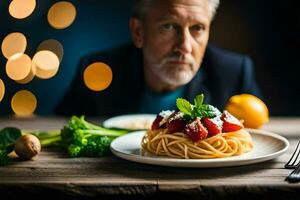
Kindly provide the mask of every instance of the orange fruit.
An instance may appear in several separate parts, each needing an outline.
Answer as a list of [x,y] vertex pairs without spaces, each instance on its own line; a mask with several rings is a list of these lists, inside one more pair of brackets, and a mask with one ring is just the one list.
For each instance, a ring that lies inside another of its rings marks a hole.
[[269,113],[268,109],[266,105],[262,100],[257,97],[253,95],[247,94],[239,94],[241,95],[236,95],[231,97],[225,107],[226,110],[228,111],[237,118],[244,121],[243,125],[247,128],[258,128],[269,121]]

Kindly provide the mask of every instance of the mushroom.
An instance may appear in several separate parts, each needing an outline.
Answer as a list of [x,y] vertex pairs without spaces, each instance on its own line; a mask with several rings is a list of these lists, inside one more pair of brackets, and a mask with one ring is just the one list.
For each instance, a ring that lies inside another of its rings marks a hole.
[[30,134],[26,134],[18,138],[15,145],[15,149],[14,149],[17,155],[21,158],[29,160],[30,159],[37,155],[41,150],[41,145],[39,139],[35,136]]

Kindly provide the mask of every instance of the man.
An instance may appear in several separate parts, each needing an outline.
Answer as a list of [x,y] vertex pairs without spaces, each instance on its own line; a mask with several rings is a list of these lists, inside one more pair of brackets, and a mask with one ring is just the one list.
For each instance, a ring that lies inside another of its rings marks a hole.
[[[107,52],[95,54],[84,59],[81,64],[80,71],[77,75],[70,89],[57,109],[57,114],[114,115],[139,112],[148,113],[157,113],[163,110],[176,109],[175,102],[177,97],[182,97],[192,100],[197,94],[204,93],[206,101],[216,106],[222,110],[226,102],[231,96],[240,93],[251,93],[255,95],[260,95],[255,82],[252,64],[248,57],[243,56],[219,49],[208,44],[210,25],[220,0],[137,0],[129,24],[130,29],[135,46],[131,45],[124,46]],[[97,93],[90,90],[83,84],[83,70],[90,64],[97,61],[104,62],[110,66],[113,72],[113,82],[106,90]]]

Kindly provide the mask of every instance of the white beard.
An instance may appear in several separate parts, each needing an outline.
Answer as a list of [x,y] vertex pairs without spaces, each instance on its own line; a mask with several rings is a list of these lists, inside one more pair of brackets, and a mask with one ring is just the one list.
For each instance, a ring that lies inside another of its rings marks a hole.
[[171,69],[166,70],[161,67],[155,71],[160,80],[164,81],[166,84],[174,86],[181,85],[183,85],[187,83],[193,78],[194,74],[189,70],[169,70]]
[[[180,86],[185,84],[192,80],[194,76],[195,72],[193,70],[194,63],[195,63],[193,58],[191,57],[182,58],[177,56],[178,57],[169,57],[165,58],[162,62],[153,66],[153,73],[162,81],[169,85],[176,86]],[[184,66],[184,68],[180,67],[181,68],[176,68],[176,66],[168,66],[168,62],[170,62],[171,61],[183,61],[189,65],[189,68],[188,66]]]

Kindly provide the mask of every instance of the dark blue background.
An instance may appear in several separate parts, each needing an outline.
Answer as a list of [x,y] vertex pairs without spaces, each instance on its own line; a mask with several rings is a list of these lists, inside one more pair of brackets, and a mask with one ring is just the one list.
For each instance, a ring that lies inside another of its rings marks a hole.
[[0,113],[11,113],[10,102],[11,97],[20,89],[28,89],[36,95],[38,102],[36,113],[41,114],[52,114],[53,108],[58,102],[69,85],[75,73],[79,61],[81,57],[94,51],[98,51],[114,47],[124,42],[130,41],[130,36],[127,24],[130,13],[130,0],[87,0],[79,1],[75,0],[71,1],[75,6],[77,10],[77,16],[73,24],[66,29],[58,30],[54,29],[48,24],[47,17],[47,13],[50,7],[57,1],[53,0],[37,0],[37,6],[33,13],[28,17],[22,20],[15,19],[9,15],[8,8],[10,1],[0,1],[0,41],[2,41],[6,35],[12,32],[22,32],[27,38],[27,46],[26,53],[32,58],[39,44],[46,39],[55,39],[61,42],[64,47],[64,56],[58,74],[51,79],[43,80],[36,78],[28,84],[23,85],[10,80],[5,73],[5,65],[6,61],[1,52],[0,59],[0,78],[5,82],[6,88],[6,93],[4,98],[0,105]]

